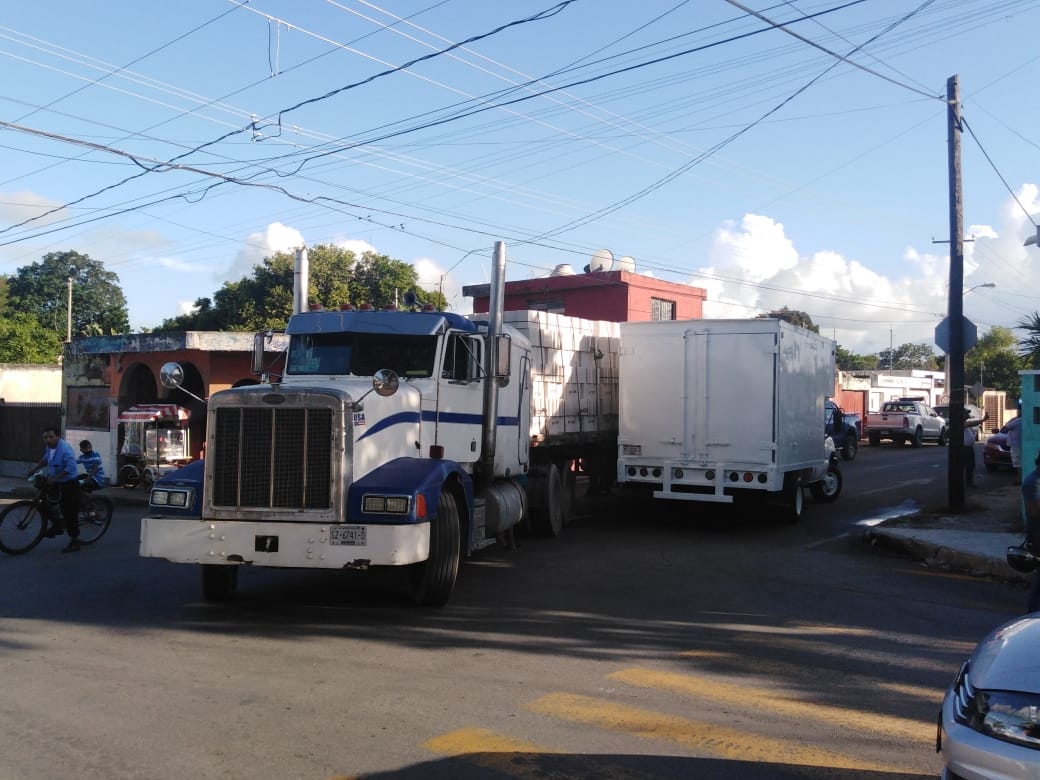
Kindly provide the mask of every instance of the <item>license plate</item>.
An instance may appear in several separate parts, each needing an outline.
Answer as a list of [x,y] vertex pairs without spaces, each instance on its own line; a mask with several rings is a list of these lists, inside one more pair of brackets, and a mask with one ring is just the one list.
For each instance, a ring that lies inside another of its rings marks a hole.
[[330,544],[337,545],[363,546],[367,544],[367,527],[363,526],[350,526],[334,525],[330,527]]

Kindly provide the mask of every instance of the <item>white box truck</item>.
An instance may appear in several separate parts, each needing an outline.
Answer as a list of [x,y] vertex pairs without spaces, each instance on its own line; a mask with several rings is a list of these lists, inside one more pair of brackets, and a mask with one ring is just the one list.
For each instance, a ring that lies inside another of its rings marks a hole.
[[783,518],[792,522],[801,516],[803,487],[809,487],[820,500],[833,500],[840,489],[840,473],[833,467],[823,428],[826,399],[834,392],[834,341],[779,319],[661,321],[622,323],[619,362],[619,484],[649,488],[656,499],[730,503],[739,495],[765,497],[779,501]]

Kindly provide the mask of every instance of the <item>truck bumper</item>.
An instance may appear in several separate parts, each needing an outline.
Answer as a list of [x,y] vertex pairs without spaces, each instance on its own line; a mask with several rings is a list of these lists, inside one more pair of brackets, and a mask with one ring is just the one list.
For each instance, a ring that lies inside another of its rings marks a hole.
[[[160,517],[144,517],[141,522],[140,556],[156,557],[179,563],[214,564],[250,564],[269,567],[304,568],[367,568],[371,566],[402,566],[427,560],[429,552],[429,522],[403,525],[345,525],[352,533],[344,534],[330,530],[338,526],[326,524],[280,523],[245,521],[222,521]],[[349,539],[351,543],[335,543],[337,539]]]

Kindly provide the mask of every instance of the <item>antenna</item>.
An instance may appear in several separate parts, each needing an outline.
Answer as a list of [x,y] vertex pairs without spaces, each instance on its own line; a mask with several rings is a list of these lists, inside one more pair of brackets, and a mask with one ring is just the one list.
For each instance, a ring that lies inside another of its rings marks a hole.
[[592,254],[589,265],[589,271],[593,272],[604,271],[610,271],[614,263],[614,257],[612,252],[607,249],[598,249]]
[[632,273],[635,272],[635,260],[630,256],[625,255],[616,260],[614,264],[614,270],[625,271]]

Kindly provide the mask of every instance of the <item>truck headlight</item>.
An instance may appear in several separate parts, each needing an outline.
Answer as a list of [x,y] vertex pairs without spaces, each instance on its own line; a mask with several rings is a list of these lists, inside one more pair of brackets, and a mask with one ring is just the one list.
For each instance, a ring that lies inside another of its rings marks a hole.
[[153,489],[150,495],[150,504],[154,506],[166,506],[178,508],[186,508],[192,504],[192,489],[167,489]]
[[368,513],[396,514],[405,515],[409,513],[411,506],[411,496],[390,496],[369,494],[362,497],[362,511]]

